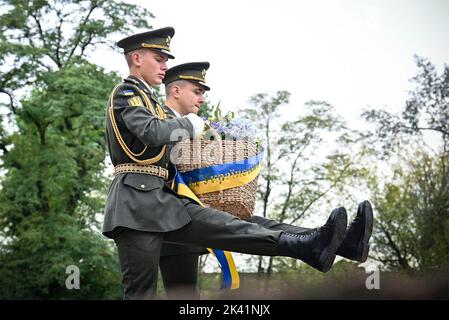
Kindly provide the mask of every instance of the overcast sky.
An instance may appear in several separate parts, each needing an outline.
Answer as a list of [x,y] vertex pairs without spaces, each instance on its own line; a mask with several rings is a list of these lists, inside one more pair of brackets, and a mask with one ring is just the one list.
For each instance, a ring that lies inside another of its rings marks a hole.
[[[226,110],[246,106],[249,97],[257,93],[273,94],[278,90],[289,90],[292,95],[288,113],[293,114],[309,99],[324,100],[335,106],[339,112],[351,122],[355,121],[362,108],[368,106],[376,107],[387,106],[396,110],[402,106],[412,86],[409,80],[417,71],[412,55],[417,54],[429,58],[441,70],[444,63],[449,63],[449,0],[303,0],[299,1],[275,0],[231,0],[223,1],[193,0],[189,1],[172,0],[168,1],[129,1],[146,7],[157,17],[150,22],[154,28],[173,26],[176,32],[170,46],[177,59],[169,61],[169,66],[192,61],[208,61],[212,64],[205,78],[211,87],[209,98],[214,104],[221,100],[221,106]],[[106,68],[119,71],[123,76],[127,75],[126,63],[116,54],[94,58]]]

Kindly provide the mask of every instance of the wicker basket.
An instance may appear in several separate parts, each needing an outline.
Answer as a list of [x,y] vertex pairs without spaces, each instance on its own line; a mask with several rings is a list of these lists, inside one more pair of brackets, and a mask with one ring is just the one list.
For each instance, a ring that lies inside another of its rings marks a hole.
[[[234,162],[244,160],[257,155],[257,148],[255,143],[244,140],[233,141],[227,140],[222,140],[214,131],[208,130],[211,131],[209,137],[213,136],[215,140],[209,140],[207,135],[206,139],[198,141],[185,140],[177,144],[177,167],[179,172],[184,172],[220,164]],[[220,191],[201,194],[196,194],[202,203],[215,209],[227,212],[235,216],[245,220],[250,220],[255,206],[257,186],[257,177],[249,183],[245,185]]]

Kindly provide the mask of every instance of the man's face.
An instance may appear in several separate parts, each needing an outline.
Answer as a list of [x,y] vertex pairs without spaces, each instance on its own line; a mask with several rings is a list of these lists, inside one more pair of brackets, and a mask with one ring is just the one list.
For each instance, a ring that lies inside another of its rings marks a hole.
[[179,98],[178,102],[181,110],[180,111],[181,114],[184,115],[191,113],[198,113],[201,106],[204,102],[204,95],[205,91],[203,86],[189,81],[186,81],[184,85],[180,87]]
[[161,84],[166,72],[167,68],[166,62],[168,61],[168,57],[164,54],[159,52],[148,49],[143,49],[136,52],[135,63],[138,68],[138,72],[145,82],[152,86],[157,86]]

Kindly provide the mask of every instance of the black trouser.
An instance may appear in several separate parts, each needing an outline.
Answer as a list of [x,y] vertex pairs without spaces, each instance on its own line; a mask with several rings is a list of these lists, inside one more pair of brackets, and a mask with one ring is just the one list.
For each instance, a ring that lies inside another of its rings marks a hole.
[[115,239],[117,245],[122,272],[125,295],[124,299],[151,299],[155,297],[157,282],[157,274],[159,263],[161,246],[163,242],[213,248],[236,252],[258,255],[273,256],[279,255],[278,246],[278,239],[283,230],[287,229],[291,232],[300,232],[306,229],[278,223],[270,220],[255,218],[254,223],[241,220],[227,213],[210,208],[205,208],[190,202],[185,205],[192,222],[180,229],[164,233],[144,232],[125,228]]
[[285,231],[290,233],[301,234],[310,232],[312,229],[301,227],[296,226],[288,224],[282,223],[262,217],[263,216],[252,216],[251,221],[249,222],[255,223],[271,230]]
[[[183,253],[160,257],[160,268],[166,294],[168,299],[199,299],[198,274],[198,261],[199,254],[195,253]],[[282,230],[287,232],[300,234],[309,231],[310,229],[294,226],[282,223],[259,216],[253,216],[250,221],[251,222],[272,230]]]
[[161,256],[159,265],[167,298],[170,299],[199,299],[198,276],[198,266],[199,254],[195,253],[188,253],[184,254],[167,256]]

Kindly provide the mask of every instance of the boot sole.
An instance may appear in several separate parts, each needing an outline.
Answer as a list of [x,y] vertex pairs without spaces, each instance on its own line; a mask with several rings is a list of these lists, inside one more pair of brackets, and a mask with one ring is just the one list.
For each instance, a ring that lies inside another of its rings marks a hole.
[[322,272],[328,272],[332,266],[336,256],[335,253],[338,249],[343,241],[346,233],[347,223],[347,214],[345,208],[340,208],[332,212],[332,218],[335,222],[334,223],[334,230],[331,241],[330,241],[328,246],[324,249],[319,259],[321,267],[318,269]]
[[365,213],[365,226],[362,240],[358,245],[357,252],[361,252],[358,259],[356,260],[362,263],[366,261],[367,260],[369,251],[369,247],[368,243],[370,238],[372,234],[373,224],[373,211],[371,205],[368,201],[363,201],[361,205],[362,206],[361,210]]

